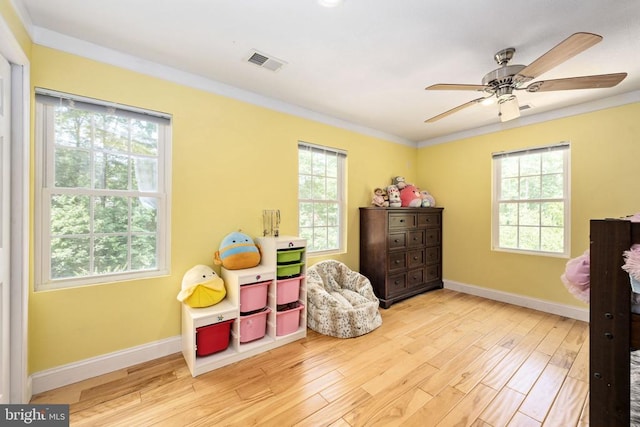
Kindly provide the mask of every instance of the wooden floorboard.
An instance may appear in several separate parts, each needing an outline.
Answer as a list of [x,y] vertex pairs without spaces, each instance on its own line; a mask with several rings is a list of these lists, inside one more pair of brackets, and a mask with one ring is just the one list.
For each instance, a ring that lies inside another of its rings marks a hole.
[[422,294],[381,310],[383,325],[369,334],[353,339],[340,339],[321,335],[310,330],[306,338],[193,378],[179,353],[33,396],[32,403],[66,403],[70,405],[71,426],[330,426],[334,427],[377,426],[409,426],[432,427],[464,426],[485,427],[512,426],[588,426],[588,323],[443,289]]

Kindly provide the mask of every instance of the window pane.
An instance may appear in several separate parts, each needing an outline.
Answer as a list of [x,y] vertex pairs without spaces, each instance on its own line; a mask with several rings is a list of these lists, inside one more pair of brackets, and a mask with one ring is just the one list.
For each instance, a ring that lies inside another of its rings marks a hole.
[[327,213],[327,224],[330,226],[334,226],[336,229],[339,225],[339,204],[337,203],[331,203],[326,205]]
[[141,236],[132,236],[131,261],[131,268],[134,270],[141,270],[156,268],[157,248],[157,240],[155,235],[143,235]]
[[307,175],[299,175],[299,199],[313,199],[313,187],[312,180],[311,176]]
[[541,197],[549,199],[550,198],[562,198],[563,196],[564,185],[563,178],[563,174],[553,174],[551,175],[542,175],[542,192]]
[[520,176],[539,175],[541,172],[541,155],[536,153],[537,154],[529,154],[521,156],[520,161]]
[[514,226],[501,226],[499,230],[499,246],[505,248],[518,248],[518,227]]
[[504,178],[513,177],[517,177],[519,173],[519,157],[508,157],[501,160],[501,177]]
[[542,168],[541,172],[544,174],[550,174],[557,173],[562,174],[564,170],[564,155],[563,151],[551,151],[553,152],[542,153]]
[[521,200],[536,199],[540,198],[541,191],[540,184],[540,176],[534,176],[532,177],[524,177],[520,179],[520,188],[519,197]]
[[102,114],[97,114],[95,122],[96,124],[96,147],[106,149],[110,151],[118,151],[124,153],[129,151],[129,119],[124,117],[120,117],[112,115]]
[[128,264],[128,248],[127,246],[128,240],[127,236],[112,235],[110,236],[99,237],[95,239],[95,246],[94,250],[95,264],[94,268],[96,274],[112,273],[126,271]]
[[87,237],[73,237],[69,238],[55,238],[51,239],[51,277],[54,279],[71,278],[86,275],[90,269],[90,239]]
[[508,179],[503,179],[501,183],[501,200],[517,200],[519,197],[519,178],[510,178]]
[[322,200],[326,199],[326,181],[323,177],[313,176],[312,181],[313,189],[313,193],[312,198],[318,200]]
[[158,189],[158,166],[156,158],[133,157],[134,167],[134,174],[132,184],[132,189],[147,192],[156,192]]
[[90,198],[87,196],[73,195],[53,195],[51,198],[51,228],[51,236],[78,235],[87,234],[90,230]]
[[103,196],[101,197],[94,197],[94,232],[99,233],[105,233],[126,232],[128,229],[129,208],[128,203],[128,198],[120,197]]
[[560,202],[547,202],[541,204],[541,219],[540,223],[544,226],[564,227],[564,203]]
[[338,174],[338,155],[336,154],[327,154],[326,161],[327,159],[326,166],[326,176],[329,177],[333,178],[337,178]]
[[312,252],[314,250],[318,251],[319,250],[325,250],[329,249],[328,242],[327,229],[324,227],[314,227],[313,236],[313,243],[311,248]]
[[128,156],[99,152],[95,153],[95,188],[103,189],[124,190],[129,189],[129,160]]
[[134,232],[154,232],[158,231],[157,214],[158,216],[157,207],[160,201],[156,198],[146,198],[132,198],[131,214],[132,230]]
[[501,203],[499,207],[500,212],[499,213],[499,225],[518,225],[518,205],[514,203]]
[[540,224],[540,203],[521,203],[519,206],[519,213],[518,220],[520,225],[527,225],[536,226]]
[[326,157],[324,153],[314,151],[312,154],[312,174],[319,176],[325,176],[326,168]]
[[300,227],[313,227],[314,204],[312,203],[299,203],[299,223]]
[[541,229],[541,250],[549,252],[562,252],[564,244],[564,232],[563,228],[555,228],[545,227]]
[[133,119],[131,121],[131,151],[136,154],[153,155],[158,155],[158,136],[159,126],[157,123]]
[[298,153],[299,169],[299,174],[312,175],[312,154],[310,150],[302,148],[300,148]]
[[537,227],[519,227],[519,237],[518,248],[525,250],[540,250],[540,243],[539,245],[540,237],[540,229]]
[[91,184],[90,177],[90,154],[87,150],[82,150],[57,147],[55,150],[55,187],[60,188],[89,188]]
[[91,113],[81,110],[60,106],[54,108],[55,114],[55,143],[58,147],[62,146],[80,148],[91,148]]
[[327,212],[327,205],[322,203],[316,203],[314,207],[314,226],[318,227],[320,226],[324,226],[328,225]]

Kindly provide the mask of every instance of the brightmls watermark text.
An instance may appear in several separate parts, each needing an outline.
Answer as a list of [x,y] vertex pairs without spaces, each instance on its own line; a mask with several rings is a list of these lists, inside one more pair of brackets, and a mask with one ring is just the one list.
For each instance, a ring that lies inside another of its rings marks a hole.
[[7,405],[0,405],[0,425],[9,427],[18,426],[53,427],[69,427],[69,405],[58,404],[52,405],[9,404]]

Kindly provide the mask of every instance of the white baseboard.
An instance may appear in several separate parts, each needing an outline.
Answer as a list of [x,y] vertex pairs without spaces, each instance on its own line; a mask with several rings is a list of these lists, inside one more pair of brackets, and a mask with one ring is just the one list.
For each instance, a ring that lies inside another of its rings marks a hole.
[[529,308],[578,320],[589,322],[589,309],[560,304],[553,302],[501,291],[457,282],[448,280],[444,280],[444,288],[485,298],[515,305]]
[[181,335],[107,354],[35,373],[30,377],[32,394],[36,394],[124,368],[179,352],[181,351]]

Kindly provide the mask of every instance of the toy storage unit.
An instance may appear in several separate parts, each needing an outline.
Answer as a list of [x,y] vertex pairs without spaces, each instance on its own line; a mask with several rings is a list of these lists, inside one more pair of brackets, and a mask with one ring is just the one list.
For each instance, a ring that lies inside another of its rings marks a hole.
[[[260,265],[249,269],[235,270],[220,269],[228,295],[219,303],[207,308],[192,308],[182,303],[182,352],[192,375],[195,376],[306,337],[306,316],[305,255],[306,241],[297,237],[280,236],[254,239],[261,247],[262,257]],[[298,265],[286,270],[287,278],[278,279],[278,267]]]
[[306,309],[306,240],[296,237],[286,236],[257,238],[256,241],[262,248],[263,257],[261,263],[275,268],[276,274],[275,287],[269,297],[271,308],[275,307],[274,320],[271,331],[277,339],[288,339],[293,336],[304,337],[306,333],[307,314]]

